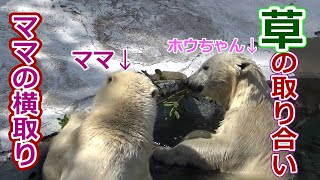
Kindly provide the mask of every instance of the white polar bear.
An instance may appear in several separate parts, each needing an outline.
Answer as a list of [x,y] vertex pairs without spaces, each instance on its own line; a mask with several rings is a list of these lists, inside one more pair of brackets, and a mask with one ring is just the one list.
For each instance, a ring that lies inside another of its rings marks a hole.
[[152,152],[153,144],[153,128],[156,116],[156,98],[158,91],[150,79],[143,75],[135,72],[117,72],[108,77],[107,83],[96,95],[92,111],[87,114],[76,114],[70,117],[70,121],[54,139],[51,145],[43,167],[43,176],[45,180],[148,180],[152,180],[151,176],[149,172],[149,158]]
[[[159,147],[155,150],[153,155],[154,159],[170,165],[174,164],[181,165],[191,165],[206,169],[220,169],[220,171],[233,173],[247,177],[270,179],[275,178],[271,166],[272,144],[269,135],[277,129],[277,124],[272,115],[272,105],[273,101],[270,97],[269,92],[269,88],[261,71],[255,63],[247,57],[242,54],[231,54],[223,53],[214,56],[203,64],[200,69],[188,78],[186,82],[188,87],[195,92],[201,95],[210,97],[222,105],[226,113],[219,127],[215,133],[203,131],[195,131],[186,136],[184,141],[172,148],[168,147]],[[284,159],[285,153],[281,155]],[[283,158],[281,161],[285,162]]]

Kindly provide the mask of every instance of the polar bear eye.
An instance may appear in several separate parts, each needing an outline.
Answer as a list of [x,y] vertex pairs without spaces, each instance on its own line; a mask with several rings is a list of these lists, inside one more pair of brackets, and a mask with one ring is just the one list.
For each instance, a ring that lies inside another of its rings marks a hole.
[[203,66],[202,70],[203,69],[204,70],[208,70],[209,68],[209,66]]
[[107,84],[111,83],[113,79],[112,77],[108,77],[107,82]]

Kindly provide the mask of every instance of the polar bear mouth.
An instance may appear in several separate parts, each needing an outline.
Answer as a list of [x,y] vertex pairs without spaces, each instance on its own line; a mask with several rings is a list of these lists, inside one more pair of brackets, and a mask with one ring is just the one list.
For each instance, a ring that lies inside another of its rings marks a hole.
[[201,93],[202,92],[204,88],[203,85],[199,85],[192,83],[191,83],[187,81],[186,80],[185,86],[186,84],[187,88],[191,90],[192,92],[197,93]]

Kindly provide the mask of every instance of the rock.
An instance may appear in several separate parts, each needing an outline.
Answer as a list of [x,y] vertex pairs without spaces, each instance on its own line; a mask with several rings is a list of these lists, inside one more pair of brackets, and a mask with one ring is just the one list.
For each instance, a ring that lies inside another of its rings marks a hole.
[[[169,75],[166,80],[159,80],[154,82],[161,88],[166,87],[168,88],[166,96],[162,94],[159,98],[157,118],[156,120],[154,132],[154,141],[162,145],[173,146],[179,143],[185,135],[194,130],[205,130],[212,131],[217,128],[220,121],[223,115],[222,108],[215,103],[214,101],[207,98],[201,97],[194,97],[190,94],[188,92],[176,95],[177,98],[168,99],[168,97],[172,97],[176,93],[186,90],[183,80],[187,77],[182,73],[168,72],[162,75]],[[174,101],[179,100],[182,95],[184,96],[179,102],[178,111],[180,118],[178,119],[174,117],[174,115],[170,118],[170,112],[173,106],[164,106],[163,101]],[[178,80],[178,75],[180,77]]]
[[292,52],[298,57],[299,61],[299,66],[295,74],[300,77],[309,75],[314,76],[318,76],[316,77],[320,78],[320,63],[319,59],[320,53],[319,48],[320,50],[320,37],[316,37],[314,38],[308,38],[307,41],[307,46],[304,48],[289,49]]
[[0,172],[1,176],[0,179],[7,180],[41,180],[41,172],[42,166],[45,160],[52,138],[55,134],[52,135],[44,138],[40,144],[39,143],[40,155],[40,159],[37,165],[33,168],[29,170],[23,171],[17,171],[16,167],[11,158],[11,153],[6,152],[1,154],[2,157],[8,157],[4,160],[0,160],[0,165],[1,169]]
[[299,98],[297,100],[300,105],[301,103],[301,105],[300,109],[310,115],[315,113],[320,112],[319,108],[320,102],[320,78],[318,78],[314,76],[300,76],[302,75],[298,76],[298,80],[297,93],[299,94]]

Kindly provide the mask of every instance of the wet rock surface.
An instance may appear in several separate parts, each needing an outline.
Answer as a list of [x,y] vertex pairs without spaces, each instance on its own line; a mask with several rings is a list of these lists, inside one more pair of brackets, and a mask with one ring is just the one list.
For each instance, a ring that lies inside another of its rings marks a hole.
[[11,158],[11,153],[5,152],[0,154],[2,157],[6,157],[4,159],[0,161],[0,168],[1,166],[0,175],[0,180],[41,180],[41,170],[47,154],[48,153],[48,149],[52,140],[52,138],[58,133],[56,133],[49,136],[45,137],[39,145],[41,156],[40,154],[40,159],[38,164],[33,168],[29,170],[25,171],[18,171]]

